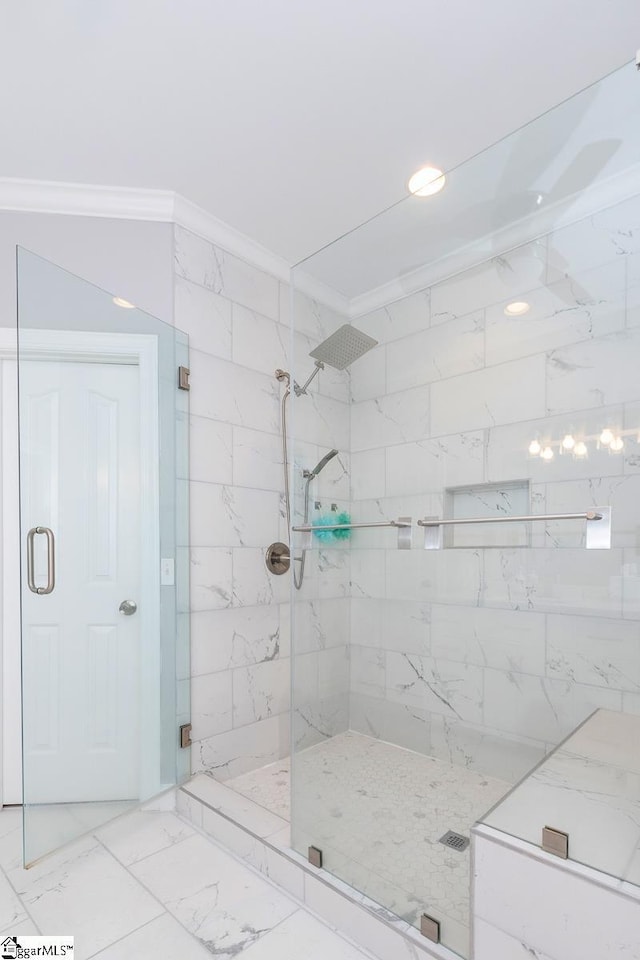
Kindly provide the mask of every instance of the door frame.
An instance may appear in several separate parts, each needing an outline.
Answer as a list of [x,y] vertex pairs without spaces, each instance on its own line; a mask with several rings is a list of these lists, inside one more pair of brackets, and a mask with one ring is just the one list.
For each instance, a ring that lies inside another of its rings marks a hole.
[[[20,359],[136,365],[139,373],[140,421],[140,473],[141,495],[140,530],[140,666],[138,682],[140,718],[139,731],[139,800],[160,792],[161,731],[160,572],[159,506],[159,465],[158,344],[156,335],[27,329],[20,333]],[[0,713],[0,729],[2,748],[2,768],[0,772],[0,803],[22,803],[22,751],[19,755],[19,768],[15,768],[16,750],[4,748],[16,729],[22,731],[21,696],[21,645],[19,631],[17,647],[3,635],[7,586],[5,564],[2,568],[0,587],[3,615],[0,619],[0,637],[3,704],[10,704],[11,720],[7,722],[7,710]],[[0,360],[17,361],[16,332],[14,328],[0,328]],[[18,431],[14,435],[16,464],[13,494],[18,492]],[[3,456],[2,492],[6,493],[6,463]],[[8,448],[3,419],[2,440],[5,456]],[[18,594],[13,611],[14,618],[22,600]],[[19,516],[19,504],[15,503],[16,515]],[[12,767],[7,769],[7,754]]]

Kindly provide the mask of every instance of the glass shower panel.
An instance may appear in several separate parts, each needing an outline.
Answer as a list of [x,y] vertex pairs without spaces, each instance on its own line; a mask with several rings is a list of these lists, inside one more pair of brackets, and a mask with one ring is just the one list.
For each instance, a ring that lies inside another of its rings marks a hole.
[[187,338],[169,326],[33,254],[18,249],[18,351],[20,471],[24,859],[25,865],[177,782],[177,715],[187,713],[185,682],[189,630],[183,614],[177,631],[177,592],[185,594],[187,573],[178,559],[188,531],[183,449],[186,437],[179,420],[186,415],[186,394],[177,390],[177,365],[187,363]]
[[[392,913],[464,956],[469,956],[469,842],[472,826],[598,708],[621,716],[637,713],[640,663],[637,650],[640,393],[637,384],[640,229],[640,92],[632,63],[449,173],[444,191],[427,199],[408,197],[296,267],[294,323],[299,334],[311,312],[305,292],[321,281],[348,301],[343,317],[324,312],[325,326],[310,332],[315,345],[347,321],[379,343],[334,380],[349,398],[349,516],[355,525],[412,519],[409,550],[397,528],[356,526],[341,543],[328,531],[292,534],[298,552],[306,542],[317,566],[335,570],[334,551],[349,576],[348,609],[323,610],[319,582],[293,592],[293,845],[299,853],[322,859],[323,867]],[[491,814],[490,824],[536,843],[558,806],[530,801],[515,792]],[[346,723],[324,726],[320,665],[308,653],[347,631],[347,663],[330,677],[329,690],[347,692]],[[620,835],[615,867],[586,830],[569,855],[632,880],[639,867],[622,868],[640,840]],[[292,438],[299,453],[313,421],[306,397],[295,398]],[[630,794],[636,771],[618,776],[626,818],[638,805]],[[301,525],[302,487],[295,486],[297,524]],[[418,523],[435,519],[454,521],[439,529]],[[325,502],[318,496],[320,524],[327,524]]]

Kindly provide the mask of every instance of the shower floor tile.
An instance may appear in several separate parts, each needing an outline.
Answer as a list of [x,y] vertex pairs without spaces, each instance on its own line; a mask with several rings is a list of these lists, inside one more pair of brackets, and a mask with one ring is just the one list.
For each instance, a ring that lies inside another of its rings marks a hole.
[[[449,829],[469,837],[471,826],[511,788],[512,784],[349,731],[301,752],[297,757],[293,790],[296,818],[292,833],[296,849],[303,853],[310,844],[322,848],[325,868],[414,925],[425,910],[442,921],[444,944],[464,954],[468,954],[470,849],[459,853],[438,842]],[[225,782],[231,788],[289,820],[290,762],[284,760]]]

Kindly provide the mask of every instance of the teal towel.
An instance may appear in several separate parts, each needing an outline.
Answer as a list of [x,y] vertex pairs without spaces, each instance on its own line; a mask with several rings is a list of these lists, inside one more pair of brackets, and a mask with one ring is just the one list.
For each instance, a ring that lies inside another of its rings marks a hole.
[[[336,524],[348,524],[351,522],[349,513],[343,512],[336,515],[324,515],[314,518],[313,523],[314,526],[330,526]],[[348,539],[351,533],[351,529],[337,530],[331,530],[314,530],[314,534],[322,543],[331,542],[334,540],[341,540]]]

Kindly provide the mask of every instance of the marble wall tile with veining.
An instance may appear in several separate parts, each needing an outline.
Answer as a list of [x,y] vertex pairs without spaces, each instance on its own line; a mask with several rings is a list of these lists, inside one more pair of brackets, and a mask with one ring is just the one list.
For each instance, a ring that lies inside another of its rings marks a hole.
[[274,378],[193,350],[190,354],[191,383],[190,398],[191,413],[212,419],[277,434],[280,428],[280,405],[278,383]]
[[483,670],[477,666],[389,651],[386,655],[386,693],[388,699],[461,720],[478,723],[482,722],[483,694]]
[[396,446],[386,454],[386,491],[388,495],[416,494],[432,491],[441,491],[446,487],[472,484],[482,482],[484,466],[484,431],[477,431],[430,439],[425,439]]
[[385,597],[385,550],[364,549],[353,549],[351,553],[351,597]]
[[534,740],[508,734],[503,730],[488,731],[483,725],[475,725],[442,715],[431,717],[431,755],[456,766],[462,766],[479,773],[505,781],[505,793],[508,785],[515,783],[532,770],[545,754],[544,745]]
[[482,607],[473,608],[434,603],[431,608],[431,653],[436,658],[442,658],[507,671],[512,670],[541,676],[545,676],[545,618],[543,614],[521,611],[501,610]]
[[[263,373],[272,376],[277,368],[298,371],[300,366],[307,356],[310,349],[310,343],[307,337],[297,333],[293,335],[288,327],[255,311],[234,303],[232,313],[232,323],[233,337],[232,358],[235,363]],[[293,344],[294,355],[290,356]]]
[[193,546],[244,546],[257,547],[266,544],[277,534],[279,513],[279,496],[277,492],[198,482],[191,482],[189,486],[191,512],[190,525],[191,531],[190,538]]
[[318,696],[320,701],[328,700],[335,696],[349,693],[350,683],[350,652],[347,645],[331,647],[318,651]]
[[290,663],[286,660],[275,659],[250,666],[232,670],[233,684],[233,726],[236,727],[266,719],[289,710],[290,686]]
[[432,325],[446,322],[456,317],[460,317],[487,306],[505,301],[522,299],[523,292],[538,286],[545,273],[547,244],[544,238],[523,245],[480,264],[434,286],[431,291]]
[[354,321],[354,325],[376,339],[381,343],[386,343],[425,329],[430,326],[430,289],[424,289],[370,313],[359,317]]
[[233,725],[232,716],[232,691],[231,672],[224,672],[192,677],[191,684],[191,721],[193,726],[192,739],[198,741],[231,729]]
[[484,676],[484,704],[483,713],[485,725],[494,730],[549,743],[556,745],[570,733],[598,707],[615,710],[621,709],[622,695],[619,691],[581,684],[568,680],[536,677],[519,673],[485,669]]
[[354,453],[351,456],[351,483],[352,499],[357,500],[381,497],[385,495],[386,487],[385,473],[386,469],[386,451],[383,447]]
[[263,548],[250,548],[246,547],[233,549],[233,576],[232,603],[234,607],[286,602],[289,595],[289,585],[286,577],[275,577],[269,573],[266,567]]
[[625,322],[625,263],[620,261],[575,276],[562,279],[526,292],[523,298],[529,305],[529,310],[519,317],[505,315],[503,303],[487,309],[486,330],[486,365],[501,363],[532,354],[544,352],[623,329]]
[[344,646],[349,642],[349,618],[351,601],[349,597],[331,598],[316,598],[310,599],[296,599],[293,605],[294,640],[295,644],[294,649],[297,654]]
[[232,428],[229,424],[192,414],[189,418],[189,459],[188,470],[184,470],[184,475],[194,481],[201,481],[209,483],[232,483]]
[[638,400],[637,364],[636,359],[640,345],[640,330],[630,329],[568,347],[551,351],[547,358],[547,385],[546,410],[549,415],[585,408],[600,407]]
[[541,355],[514,361],[431,384],[431,436],[438,436],[542,417],[545,413],[545,358]]
[[196,676],[283,658],[289,655],[288,637],[282,638],[280,626],[280,611],[278,605],[273,604],[194,613],[192,617],[191,633],[192,641],[192,675]]
[[189,551],[190,559],[190,581],[191,609],[195,611],[221,609],[231,605],[232,599],[232,554],[230,549],[211,547],[194,547]]
[[419,551],[387,551],[387,596],[397,600],[417,600],[477,606],[480,602],[482,587],[483,551],[461,549],[457,550]]
[[232,308],[231,301],[196,283],[191,282],[178,276],[175,285],[175,295],[174,320],[175,326],[189,336],[189,347],[227,360],[231,360],[232,328],[231,316]]
[[238,486],[252,487],[267,490],[280,491],[283,487],[282,446],[281,436],[238,426],[233,428],[232,455],[233,483]]
[[622,261],[629,255],[640,251],[640,196],[634,196],[575,223],[554,231],[549,238],[548,275],[550,281],[560,275],[572,276],[613,261]]
[[294,287],[293,294],[290,284],[280,283],[280,322],[287,325],[293,324],[294,329],[314,339],[314,346],[326,338],[343,324],[349,322],[347,316],[324,304],[308,296],[296,287],[296,271],[294,271],[293,283]]
[[431,605],[425,602],[406,600],[359,598],[353,597],[351,601],[351,642],[374,648],[426,655],[430,653],[430,635]]
[[622,615],[623,571],[622,554],[621,550],[540,549],[486,550],[484,569],[483,605],[523,610],[558,613],[585,613],[593,616],[618,617]]
[[386,368],[387,348],[383,345],[375,347],[355,362],[350,370],[351,399],[355,402],[377,398],[389,391],[386,385]]
[[192,747],[192,772],[208,771],[217,779],[225,780],[273,762],[289,754],[289,719],[285,713],[205,739]]
[[428,383],[476,370],[484,366],[484,311],[476,311],[470,314],[394,342],[387,347],[386,391],[390,393],[421,386]]
[[549,676],[616,690],[640,691],[640,627],[633,621],[597,619],[590,617],[548,616],[547,621],[547,671]]
[[311,394],[298,398],[295,404],[295,411],[292,416],[291,427],[295,440],[300,440],[330,448],[336,448],[340,450],[348,450],[350,446],[349,439],[349,408],[347,404],[319,394]]
[[423,754],[431,754],[430,732],[432,715],[426,710],[422,710],[414,706],[395,702],[352,692],[350,699],[350,730]]
[[[640,547],[640,477],[637,473],[632,475],[610,477],[596,476],[589,479],[546,484],[546,512],[553,514],[579,511],[606,506],[611,506],[612,547]],[[550,521],[544,524],[548,546],[584,547],[587,524],[583,521]]]
[[353,644],[350,647],[350,688],[355,693],[384,699],[386,687],[386,654],[384,650]]
[[425,438],[429,436],[429,387],[425,386],[410,390],[383,396],[378,399],[353,404],[351,408],[351,449],[355,451],[373,448],[381,445],[392,445]]

